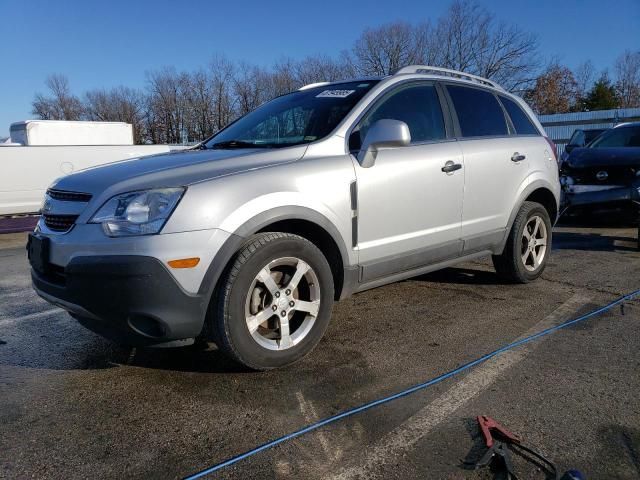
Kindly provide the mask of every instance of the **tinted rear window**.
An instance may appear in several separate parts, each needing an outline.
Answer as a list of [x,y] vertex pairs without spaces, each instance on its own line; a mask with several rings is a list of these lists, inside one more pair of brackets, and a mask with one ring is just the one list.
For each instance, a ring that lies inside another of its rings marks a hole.
[[447,88],[453,102],[457,115],[463,137],[476,137],[481,136],[504,135],[508,135],[508,130],[503,111],[495,96],[490,92],[481,89],[449,85]]
[[516,102],[506,97],[500,96],[501,100],[513,124],[517,134],[521,135],[538,134],[539,133],[532,122],[529,117]]

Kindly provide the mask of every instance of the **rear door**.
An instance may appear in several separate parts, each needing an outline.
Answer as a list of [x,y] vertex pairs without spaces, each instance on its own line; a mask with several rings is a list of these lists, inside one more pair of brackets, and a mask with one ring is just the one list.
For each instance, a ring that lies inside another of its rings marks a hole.
[[465,163],[465,187],[461,231],[465,253],[482,250],[492,247],[502,240],[509,218],[522,185],[526,183],[529,172],[528,146],[513,136],[507,116],[496,95],[491,90],[479,87],[456,84],[448,84],[446,88],[454,111],[454,120]]
[[[452,126],[443,113],[441,93],[433,82],[412,82],[394,87],[372,106],[355,128],[349,139],[363,140],[368,128],[376,121],[382,119],[394,119],[404,121],[409,127],[412,139],[410,146],[380,149],[375,163],[371,168],[363,168],[354,157],[357,181],[357,246],[362,267],[362,281],[366,282],[392,273],[399,272],[460,255],[462,248],[460,233],[464,184],[463,161],[460,148],[447,132]],[[456,165],[457,170],[448,172],[441,170],[448,163]],[[352,152],[357,152],[358,142]]]

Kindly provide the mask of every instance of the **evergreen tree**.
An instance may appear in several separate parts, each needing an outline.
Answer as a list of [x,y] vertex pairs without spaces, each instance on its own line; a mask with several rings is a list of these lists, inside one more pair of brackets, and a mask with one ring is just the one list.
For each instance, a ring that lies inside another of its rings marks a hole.
[[607,75],[603,74],[595,83],[585,99],[584,104],[585,109],[590,111],[599,110],[603,110],[619,108],[620,102],[618,95],[615,88],[611,83]]

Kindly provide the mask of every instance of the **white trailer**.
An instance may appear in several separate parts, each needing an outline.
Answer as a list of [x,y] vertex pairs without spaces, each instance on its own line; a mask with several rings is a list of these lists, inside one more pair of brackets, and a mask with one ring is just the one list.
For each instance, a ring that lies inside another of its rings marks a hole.
[[35,213],[40,209],[46,189],[57,179],[79,170],[116,161],[169,152],[171,147],[164,145],[133,145],[132,125],[120,122],[23,121],[12,124],[10,129],[11,137],[9,142],[0,144],[0,216]]
[[68,121],[50,120],[27,120],[11,124],[10,129],[11,142],[29,146],[110,145],[133,145],[133,129],[131,124],[123,122]]

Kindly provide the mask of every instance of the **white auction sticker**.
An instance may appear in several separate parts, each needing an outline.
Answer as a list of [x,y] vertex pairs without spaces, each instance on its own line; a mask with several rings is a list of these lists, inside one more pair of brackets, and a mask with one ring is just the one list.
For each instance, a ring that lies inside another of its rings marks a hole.
[[356,91],[354,90],[325,90],[316,96],[316,98],[324,97],[327,98],[345,98],[354,92]]

